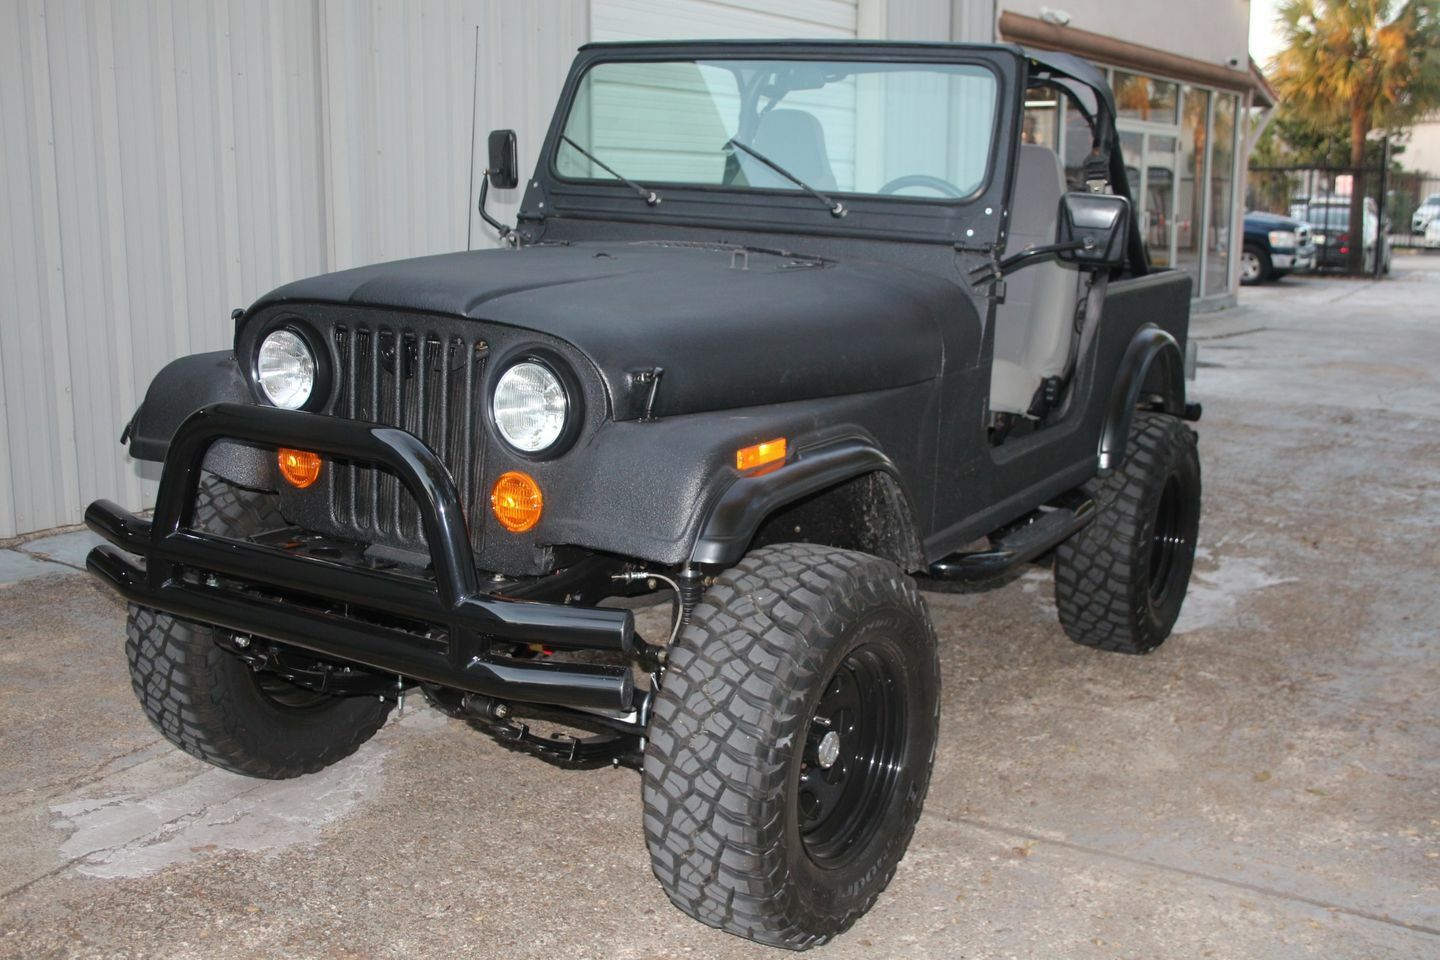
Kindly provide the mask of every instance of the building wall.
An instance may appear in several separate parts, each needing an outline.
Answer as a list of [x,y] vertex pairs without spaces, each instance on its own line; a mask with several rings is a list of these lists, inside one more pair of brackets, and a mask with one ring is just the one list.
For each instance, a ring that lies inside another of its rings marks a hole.
[[1399,158],[1405,169],[1433,177],[1440,177],[1440,114],[1414,125],[1408,132],[1404,152]]
[[[129,0],[0,0],[0,341],[0,538],[79,521],[86,503],[103,496],[137,509],[154,501],[154,468],[129,462],[116,439],[158,368],[178,355],[226,348],[231,340],[230,310],[291,279],[361,263],[464,248],[469,228],[476,244],[492,242],[472,210],[469,166],[476,28],[480,29],[477,168],[484,168],[484,132],[507,125],[518,130],[522,165],[532,165],[574,49],[588,39],[590,12],[587,0],[436,0],[399,4],[337,0]],[[500,216],[513,214],[520,191],[497,197]]]
[[1156,265],[1184,269],[1194,277],[1195,309],[1221,308],[1234,304],[1239,283],[1236,266],[1243,232],[1234,227],[1241,222],[1249,143],[1238,120],[1249,116],[1251,77],[1248,58],[1249,0],[1215,0],[1209,3],[1167,3],[1123,4],[1102,0],[996,0],[995,33],[1050,49],[1072,50],[1107,70],[1116,93],[1122,147],[1151,256]]
[[103,0],[3,0],[0,4],[0,187],[6,198],[0,221],[0,468],[0,537],[77,521],[86,502],[103,495],[137,507],[152,494],[115,441],[149,380],[165,361],[182,353],[223,348],[229,342],[229,308],[284,280],[325,268],[319,112],[315,98],[317,25],[314,8],[296,4],[137,2],[122,10]]

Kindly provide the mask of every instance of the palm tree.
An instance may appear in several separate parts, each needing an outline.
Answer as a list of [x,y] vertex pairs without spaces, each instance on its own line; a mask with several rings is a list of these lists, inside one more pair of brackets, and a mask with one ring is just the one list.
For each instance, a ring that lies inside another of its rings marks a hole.
[[1352,242],[1349,267],[1354,274],[1363,271],[1363,190],[1361,179],[1366,139],[1371,130],[1404,126],[1440,104],[1440,0],[1405,0],[1396,11],[1394,0],[1282,0],[1277,14],[1286,44],[1273,63],[1273,85],[1295,113],[1321,129],[1348,122],[1354,180],[1351,192],[1350,230],[1358,242]]

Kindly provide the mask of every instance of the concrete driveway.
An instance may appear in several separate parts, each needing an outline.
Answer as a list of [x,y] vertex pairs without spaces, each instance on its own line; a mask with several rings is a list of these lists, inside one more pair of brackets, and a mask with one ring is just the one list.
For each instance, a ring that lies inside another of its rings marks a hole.
[[[1241,308],[1195,321],[1203,365],[1193,393],[1207,408],[1200,429],[1206,488],[1202,554],[1176,637],[1150,658],[1110,656],[1069,644],[1055,621],[1049,576],[1037,571],[990,595],[928,595],[941,636],[945,699],[941,750],[926,812],[896,879],[869,917],[814,957],[1361,958],[1440,956],[1440,549],[1440,258],[1397,258],[1395,279],[1382,283],[1296,278],[1244,293]],[[460,723],[414,705],[350,760],[307,780],[268,784],[206,768],[160,741],[132,700],[121,649],[123,609],[65,563],[82,547],[72,537],[1,556],[0,640],[0,956],[341,957],[754,957],[779,955],[693,923],[671,908],[650,874],[642,834],[638,775],[631,771],[564,772],[510,752]]]

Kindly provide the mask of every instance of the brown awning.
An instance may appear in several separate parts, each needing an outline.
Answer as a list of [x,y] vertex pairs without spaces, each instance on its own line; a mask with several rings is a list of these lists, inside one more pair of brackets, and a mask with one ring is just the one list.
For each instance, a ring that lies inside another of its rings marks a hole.
[[1253,61],[1242,71],[1072,27],[1048,23],[1039,19],[1006,11],[999,19],[999,32],[1003,40],[1044,49],[1066,51],[1103,64],[1171,79],[1241,92],[1254,92],[1256,105],[1273,106],[1275,96]]

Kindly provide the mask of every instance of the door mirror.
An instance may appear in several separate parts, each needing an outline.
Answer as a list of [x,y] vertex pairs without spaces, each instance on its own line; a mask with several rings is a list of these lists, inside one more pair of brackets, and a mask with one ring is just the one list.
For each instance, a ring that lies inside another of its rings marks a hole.
[[487,176],[489,184],[498,189],[510,189],[516,187],[519,181],[516,134],[514,130],[505,129],[492,131],[488,138],[488,157]]
[[1057,233],[1057,245],[1067,248],[1056,253],[1059,259],[1084,267],[1109,268],[1124,265],[1131,204],[1125,197],[1111,194],[1071,192],[1062,196]]

